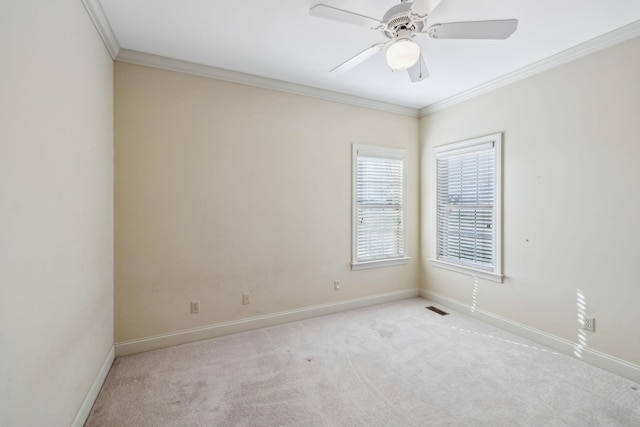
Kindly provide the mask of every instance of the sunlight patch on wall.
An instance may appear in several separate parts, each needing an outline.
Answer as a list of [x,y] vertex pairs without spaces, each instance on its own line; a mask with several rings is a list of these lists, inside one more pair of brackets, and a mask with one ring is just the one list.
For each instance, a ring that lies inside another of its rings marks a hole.
[[475,312],[477,305],[477,299],[478,285],[478,281],[477,277],[474,277],[474,286],[472,296],[472,302],[471,311],[474,312]]
[[577,315],[578,329],[578,343],[575,345],[573,353],[577,358],[582,359],[582,354],[584,350],[587,346],[587,334],[583,328],[586,311],[586,297],[581,289],[577,289],[576,294]]

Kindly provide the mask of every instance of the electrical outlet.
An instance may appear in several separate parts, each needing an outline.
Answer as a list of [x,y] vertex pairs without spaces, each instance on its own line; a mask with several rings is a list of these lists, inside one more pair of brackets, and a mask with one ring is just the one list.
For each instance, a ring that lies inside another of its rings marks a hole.
[[191,304],[191,314],[195,314],[200,313],[200,301],[192,301]]
[[250,293],[246,292],[242,294],[242,303],[243,305],[247,305],[250,304]]
[[334,283],[334,290],[338,291],[339,289],[340,291],[341,284],[339,280],[335,280]]
[[595,331],[595,319],[591,317],[584,317],[583,324],[583,329],[591,331]]

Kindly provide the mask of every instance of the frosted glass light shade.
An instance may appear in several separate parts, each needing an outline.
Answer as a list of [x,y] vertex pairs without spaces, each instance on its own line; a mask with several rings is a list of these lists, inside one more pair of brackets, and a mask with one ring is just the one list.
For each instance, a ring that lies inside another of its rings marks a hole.
[[420,55],[420,48],[416,43],[409,39],[400,39],[393,44],[387,49],[386,58],[388,65],[394,70],[398,71],[410,68],[418,62]]

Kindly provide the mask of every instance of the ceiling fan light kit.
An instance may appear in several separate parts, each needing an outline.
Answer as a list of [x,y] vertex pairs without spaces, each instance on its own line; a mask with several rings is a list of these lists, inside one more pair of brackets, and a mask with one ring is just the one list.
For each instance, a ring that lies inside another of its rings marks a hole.
[[387,49],[386,58],[388,65],[395,71],[402,71],[408,69],[417,63],[420,57],[420,47],[409,38],[403,38],[398,40]]
[[516,31],[518,22],[516,19],[443,23],[430,23],[429,16],[440,4],[440,0],[415,0],[411,2],[401,0],[400,4],[392,7],[385,13],[381,21],[362,15],[322,4],[317,4],[310,9],[310,15],[323,18],[366,27],[379,31],[390,40],[372,46],[334,68],[330,72],[347,72],[386,48],[386,61],[393,71],[407,70],[411,81],[418,82],[429,76],[420,47],[412,38],[423,35],[430,39],[463,39],[504,40]]

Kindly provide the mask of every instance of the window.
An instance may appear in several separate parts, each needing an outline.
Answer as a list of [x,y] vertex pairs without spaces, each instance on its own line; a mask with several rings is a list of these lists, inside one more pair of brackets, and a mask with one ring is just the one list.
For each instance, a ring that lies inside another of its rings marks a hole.
[[435,265],[500,282],[502,281],[501,260],[501,133],[466,141],[435,147],[436,168],[436,252]]
[[377,267],[407,263],[409,259],[406,254],[405,235],[406,210],[405,205],[405,192],[406,150],[362,145],[353,145],[353,228],[352,269]]

